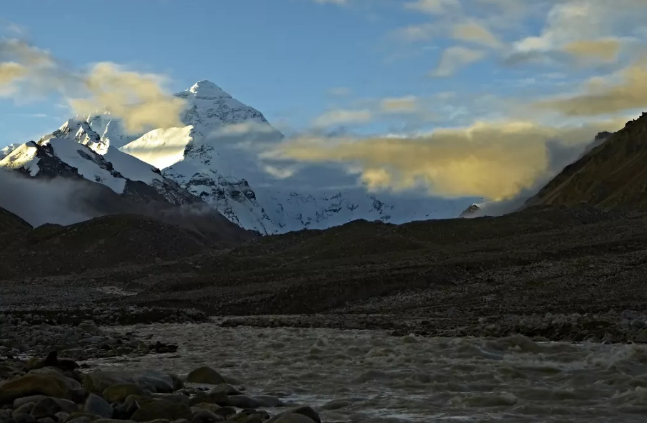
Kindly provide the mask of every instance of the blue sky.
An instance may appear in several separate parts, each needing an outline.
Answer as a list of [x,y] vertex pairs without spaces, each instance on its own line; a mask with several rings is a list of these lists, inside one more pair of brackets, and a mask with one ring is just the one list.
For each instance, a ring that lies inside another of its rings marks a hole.
[[[308,147],[319,154],[303,154],[302,139],[286,145],[272,156],[313,164],[334,162],[363,170],[363,179],[395,189],[408,188],[421,179],[439,193],[505,196],[532,185],[551,168],[547,144],[557,139],[565,143],[583,143],[599,129],[613,129],[647,105],[647,100],[627,98],[621,89],[647,66],[637,60],[645,54],[647,11],[642,0],[137,0],[3,0],[0,27],[3,36],[24,39],[81,72],[96,62],[110,61],[137,71],[166,75],[169,91],[179,91],[202,79],[209,79],[240,100],[262,111],[271,122],[287,133],[342,133],[359,137],[364,148],[347,149],[346,140],[312,139]],[[36,102],[14,94],[0,97],[0,146],[33,139],[56,128],[72,113],[63,98],[51,95]],[[425,163],[396,163],[375,155],[382,136],[395,134],[401,139],[425,133],[426,138],[398,146],[404,154],[431,156]],[[492,177],[493,186],[512,179],[511,189],[483,189],[478,172],[496,173],[503,166],[514,167],[515,154],[499,162],[492,150],[542,158],[526,166],[532,171],[503,172],[502,180]],[[467,173],[477,179],[458,183]],[[450,164],[438,162],[437,157],[449,157]],[[509,140],[510,136],[529,141],[525,143]],[[573,126],[588,129],[582,133],[573,130]]]
[[[96,0],[79,5],[77,1],[5,0],[0,17],[25,31],[17,35],[5,30],[7,36],[20,36],[77,68],[96,62],[110,61],[144,71],[169,75],[171,91],[186,89],[199,79],[210,79],[241,100],[261,110],[272,121],[302,128],[327,109],[340,107],[351,108],[354,103],[362,100],[415,95],[422,97],[448,91],[476,93],[492,91],[486,85],[495,70],[486,62],[465,70],[456,78],[431,78],[427,75],[436,64],[447,41],[442,39],[403,43],[395,34],[399,29],[428,22],[426,14],[403,8],[400,1],[363,1],[344,4],[324,3],[308,0],[192,0],[187,2],[174,0]],[[44,102],[17,106],[12,100],[0,101],[0,145],[18,141],[51,129],[65,114],[65,110]],[[349,88],[349,94],[342,96],[331,94],[339,87]],[[499,85],[497,93],[512,90],[512,86]],[[524,70],[509,71],[515,77],[523,78]]]

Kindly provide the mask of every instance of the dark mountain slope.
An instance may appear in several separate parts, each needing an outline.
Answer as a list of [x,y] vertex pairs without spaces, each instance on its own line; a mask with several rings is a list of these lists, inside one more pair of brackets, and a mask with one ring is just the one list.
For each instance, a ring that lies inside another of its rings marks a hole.
[[647,114],[643,113],[641,117],[636,120],[628,122],[624,128],[611,136],[589,151],[577,161],[568,166],[535,195],[527,201],[525,206],[548,205],[563,205],[570,206],[583,203],[604,208],[639,208],[643,209],[647,207]]

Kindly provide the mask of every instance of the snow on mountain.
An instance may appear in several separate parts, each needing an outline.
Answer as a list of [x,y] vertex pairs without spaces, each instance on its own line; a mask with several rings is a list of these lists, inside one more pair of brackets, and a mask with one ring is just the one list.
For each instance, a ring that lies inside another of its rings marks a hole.
[[[92,133],[84,133],[79,141],[66,138],[58,138],[50,135],[36,142],[31,141],[16,147],[0,161],[0,168],[22,171],[32,177],[80,177],[107,187],[116,193],[128,197],[149,200],[161,200],[175,205],[200,202],[200,200],[188,193],[175,182],[164,177],[159,170],[150,165],[111,147],[107,147],[93,138]],[[81,131],[75,127],[67,133],[76,137]],[[65,130],[58,130],[56,134],[65,136]],[[67,129],[71,127],[68,122],[62,128]],[[93,148],[106,153],[100,155]]]
[[18,147],[21,145],[19,144],[11,144],[1,149],[0,150],[0,160],[1,160],[8,155]]
[[[259,160],[254,148],[262,144],[279,142],[285,137],[270,124],[259,111],[240,102],[210,81],[200,81],[190,88],[175,95],[187,101],[181,119],[186,126],[178,128],[156,129],[144,134],[127,135],[120,122],[108,114],[96,116],[78,117],[69,121],[51,136],[68,138],[85,145],[96,153],[106,155],[108,161],[124,162],[123,156],[115,160],[116,149],[162,170],[161,174],[202,199],[239,226],[266,234],[274,234],[307,228],[321,229],[346,223],[355,219],[378,220],[395,223],[402,223],[413,220],[457,217],[471,202],[465,199],[449,200],[425,197],[405,197],[383,193],[373,194],[360,187],[333,189],[310,188],[306,190],[287,187],[284,181],[271,175]],[[147,175],[136,175],[123,172],[144,181]]]

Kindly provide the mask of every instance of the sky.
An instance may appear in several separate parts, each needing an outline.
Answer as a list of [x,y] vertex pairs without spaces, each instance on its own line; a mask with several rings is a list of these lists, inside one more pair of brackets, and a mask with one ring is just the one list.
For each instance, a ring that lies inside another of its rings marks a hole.
[[[647,108],[647,12],[644,0],[95,0],[81,3],[75,0],[4,0],[0,16],[0,74],[0,146],[24,142],[54,130],[76,112],[107,104],[131,118],[133,127],[155,118],[172,127],[176,104],[159,100],[161,93],[182,91],[201,79],[210,79],[236,98],[260,110],[272,124],[288,135],[287,141],[259,153],[259,160],[297,163],[311,166],[336,165],[373,189],[403,191],[424,187],[429,194],[444,196],[482,196],[500,201],[534,189],[579,154],[598,131],[615,131]],[[141,75],[156,83],[138,93],[146,106],[135,106],[97,87],[108,78],[129,78],[129,87],[140,86]],[[17,44],[27,45],[46,56],[15,55]],[[82,80],[85,87],[68,88]]]

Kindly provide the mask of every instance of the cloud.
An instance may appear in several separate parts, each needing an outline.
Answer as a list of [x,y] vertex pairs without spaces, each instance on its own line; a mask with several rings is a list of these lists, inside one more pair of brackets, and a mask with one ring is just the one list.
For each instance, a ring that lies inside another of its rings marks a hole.
[[555,169],[555,156],[568,154],[568,158],[559,163],[566,163],[601,131],[618,129],[623,125],[618,121],[601,122],[588,125],[556,128],[520,121],[497,123],[478,122],[468,127],[455,129],[439,129],[429,134],[417,137],[329,138],[306,137],[286,141],[265,152],[261,157],[268,160],[314,163],[337,163],[345,166],[349,172],[359,173],[359,177],[373,190],[384,189],[399,191],[424,188],[431,194],[448,197],[475,196],[497,199],[511,198],[523,191],[534,187],[537,181],[561,169]]
[[533,106],[546,110],[556,111],[567,116],[596,116],[647,107],[647,59],[642,59],[608,78],[593,78],[583,85],[579,93],[546,99],[536,102]]
[[315,119],[313,125],[320,128],[338,125],[368,123],[373,119],[373,115],[370,110],[353,110],[338,109],[334,110],[330,110],[324,113]]
[[561,57],[554,53],[565,52],[579,60],[585,59],[590,62],[614,62],[623,44],[637,41],[635,30],[643,26],[647,15],[647,9],[643,0],[617,0],[611,1],[589,0],[562,0],[556,3],[547,11],[544,26],[539,35],[531,35],[514,42],[511,57],[507,61],[514,64],[539,62],[558,63],[569,59],[568,56]]
[[604,62],[611,63],[615,62],[617,60],[621,45],[620,41],[616,39],[604,39],[602,40],[583,40],[571,42],[564,47],[564,51],[565,51],[581,59],[597,59]]
[[382,111],[388,113],[411,113],[419,111],[419,105],[418,98],[414,96],[405,96],[407,97],[393,98],[386,98],[381,100],[380,105]]
[[452,75],[460,69],[465,66],[485,58],[485,52],[460,46],[455,46],[447,49],[442,53],[438,66],[431,74],[431,76],[440,77],[447,77]]
[[150,128],[183,126],[179,116],[184,107],[184,100],[168,94],[162,89],[165,79],[159,75],[129,71],[118,65],[107,62],[97,64],[86,71],[71,70],[65,67],[50,54],[20,40],[10,39],[0,39],[0,95],[12,97],[16,100],[22,100],[35,96],[43,96],[54,94],[62,95],[77,114],[85,114],[107,111],[122,119],[126,130],[133,133],[138,133]]
[[492,48],[499,48],[502,46],[502,42],[492,32],[482,25],[476,22],[457,24],[453,29],[452,35],[454,39],[473,43]]
[[405,8],[408,9],[422,12],[433,15],[441,14],[446,13],[451,10],[461,10],[461,5],[459,0],[415,0],[417,1],[405,3]]
[[17,79],[27,74],[28,71],[26,67],[14,62],[5,62],[0,64],[0,85],[12,83]]

